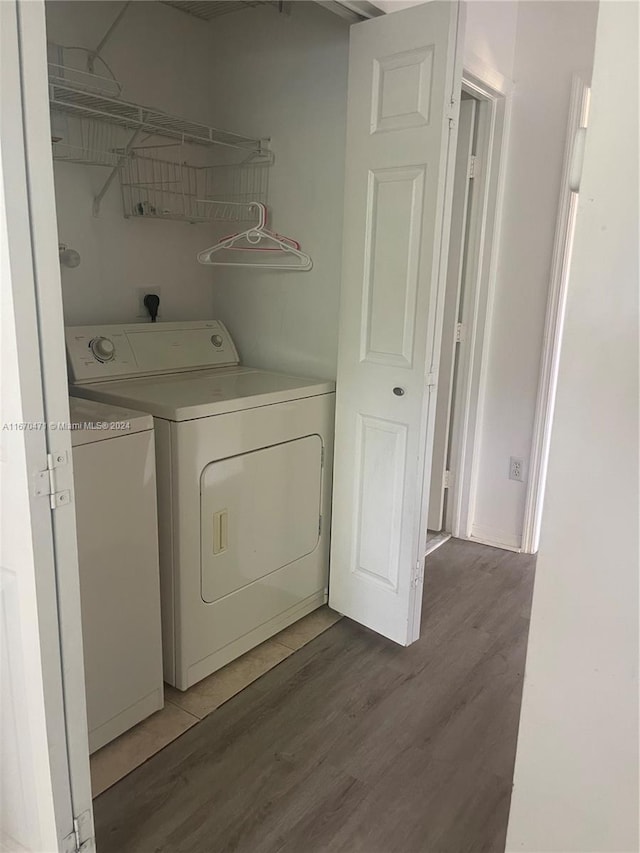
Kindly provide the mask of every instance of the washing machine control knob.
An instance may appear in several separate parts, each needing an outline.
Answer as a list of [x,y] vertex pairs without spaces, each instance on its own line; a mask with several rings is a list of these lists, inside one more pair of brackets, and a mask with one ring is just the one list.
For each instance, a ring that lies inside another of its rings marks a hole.
[[96,359],[102,362],[113,360],[115,353],[115,347],[113,343],[110,339],[103,337],[97,337],[90,342],[89,346]]
[[220,348],[223,344],[223,339],[221,335],[215,334],[211,336],[211,341],[213,345],[217,348]]

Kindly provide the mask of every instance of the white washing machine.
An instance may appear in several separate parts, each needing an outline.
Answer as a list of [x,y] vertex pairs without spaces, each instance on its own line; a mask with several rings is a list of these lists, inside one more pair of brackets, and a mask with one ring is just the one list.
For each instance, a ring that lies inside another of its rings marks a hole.
[[76,517],[77,525],[86,692],[90,752],[94,751],[164,706],[163,681],[153,419],[148,414],[72,397],[70,401]]
[[156,444],[161,586],[165,680],[184,690],[327,601],[335,383],[275,373],[240,366],[236,347],[222,322],[214,321],[66,328],[66,340],[73,395],[130,407],[154,415]]

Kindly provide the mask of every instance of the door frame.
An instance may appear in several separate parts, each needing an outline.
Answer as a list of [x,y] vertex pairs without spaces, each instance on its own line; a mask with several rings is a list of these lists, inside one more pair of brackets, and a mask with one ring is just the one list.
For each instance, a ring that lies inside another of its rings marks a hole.
[[573,74],[572,84],[555,236],[540,371],[523,522],[522,550],[530,554],[538,551],[556,394],[573,241],[578,201],[578,190],[570,186],[576,152],[576,136],[579,128],[587,128],[590,89],[583,75]]
[[469,165],[474,154],[477,100],[471,97],[465,98],[464,88],[461,96],[454,170],[449,245],[435,408],[435,425],[427,524],[428,531],[437,533],[430,538],[427,533],[427,554],[450,537],[445,521],[450,465],[450,442],[455,406],[455,382],[461,346],[460,337],[457,332],[464,285],[466,234],[470,202],[472,195],[472,180],[469,171]]
[[[43,425],[26,431],[25,439],[32,535],[34,544],[35,601],[46,692],[45,707],[55,822],[56,850],[95,850],[89,760],[71,443],[67,376],[49,111],[45,10],[43,1],[5,0],[2,5],[4,47],[2,89],[4,182],[14,315],[22,388],[24,422]],[[47,849],[53,849],[53,841],[47,841]]]
[[450,477],[444,528],[457,538],[480,540],[471,534],[474,517],[481,426],[487,377],[488,354],[501,228],[506,169],[506,158],[512,102],[513,82],[475,57],[465,57],[461,88],[478,100],[476,162],[480,172],[475,179],[467,232],[468,244],[462,319],[463,338],[460,344],[454,414],[451,436],[452,473]]

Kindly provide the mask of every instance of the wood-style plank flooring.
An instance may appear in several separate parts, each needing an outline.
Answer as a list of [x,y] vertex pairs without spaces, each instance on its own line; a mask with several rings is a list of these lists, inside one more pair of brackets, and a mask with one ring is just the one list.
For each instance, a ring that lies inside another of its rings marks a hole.
[[500,853],[504,847],[511,790],[535,559],[459,540],[451,540],[426,559],[422,637],[409,648],[400,648],[345,618],[251,685],[102,795],[94,802],[98,853],[444,853]]

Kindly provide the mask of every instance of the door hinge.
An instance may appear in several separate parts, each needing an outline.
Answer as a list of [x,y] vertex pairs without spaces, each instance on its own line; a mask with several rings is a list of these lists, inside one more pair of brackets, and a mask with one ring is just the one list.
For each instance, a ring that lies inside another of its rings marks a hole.
[[412,586],[417,587],[423,581],[424,565],[424,560],[418,560],[416,563],[412,579]]
[[92,813],[88,810],[81,814],[78,818],[74,818],[73,825],[73,831],[63,839],[63,848],[62,853],[93,853],[95,850],[95,837],[93,827]]
[[322,528],[322,515],[319,516],[318,532],[318,536],[322,535],[321,534]]
[[436,387],[436,372],[432,372],[426,375],[426,384],[430,394]]
[[69,489],[57,490],[56,485],[56,470],[63,466],[68,464],[67,452],[57,452],[53,454],[47,454],[47,468],[43,471],[39,471],[35,476],[35,483],[34,492],[37,497],[42,496],[49,496],[51,509],[55,509],[61,506],[67,505],[71,503],[71,493]]
[[324,444],[321,448],[321,468],[324,467],[325,461],[325,449]]
[[447,115],[450,129],[456,127],[457,106],[457,102],[452,98],[449,102],[447,110]]
[[463,337],[463,324],[459,322],[456,325],[455,337],[455,341],[456,343],[460,343],[462,341]]
[[450,486],[450,477],[451,473],[450,470],[445,470],[444,474],[443,485],[444,489],[448,489]]
[[468,178],[471,179],[475,178],[477,175],[477,159],[476,155],[471,155],[469,159],[468,172]]

